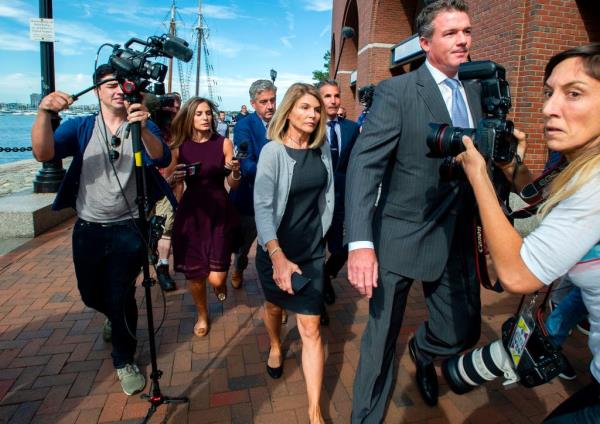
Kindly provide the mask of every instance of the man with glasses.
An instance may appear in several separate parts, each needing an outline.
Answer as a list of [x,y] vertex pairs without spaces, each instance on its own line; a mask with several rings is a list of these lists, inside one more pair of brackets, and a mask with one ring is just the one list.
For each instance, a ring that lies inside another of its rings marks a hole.
[[160,184],[167,194],[169,189],[155,167],[167,167],[171,158],[170,151],[161,139],[159,130],[148,118],[150,114],[143,104],[128,104],[110,66],[106,64],[98,67],[94,74],[95,93],[99,100],[100,114],[67,120],[52,133],[51,116],[69,107],[74,101],[69,95],[58,91],[51,93],[42,99],[32,130],[32,147],[35,158],[40,162],[74,156],[53,205],[54,210],[72,207],[77,211],[78,219],[74,226],[72,243],[74,264],[78,288],[85,304],[105,315],[107,319],[103,331],[104,341],[112,341],[112,357],[123,391],[130,396],[145,388],[145,378],[133,360],[136,349],[137,308],[135,297],[135,283],[147,251],[138,226],[139,218],[136,202],[136,187],[132,141],[127,125],[136,122],[141,123],[142,155],[147,171],[147,182],[152,187],[151,200],[161,197],[158,189]]

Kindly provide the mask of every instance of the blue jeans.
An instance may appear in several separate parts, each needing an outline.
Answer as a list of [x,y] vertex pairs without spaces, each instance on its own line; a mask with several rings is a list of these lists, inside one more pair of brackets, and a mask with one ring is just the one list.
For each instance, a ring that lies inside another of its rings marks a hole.
[[545,323],[551,340],[555,346],[560,347],[570,332],[577,324],[588,316],[588,312],[582,299],[580,287],[574,286],[563,298],[557,306],[547,318]]
[[79,291],[85,305],[102,313],[112,322],[112,343],[113,349],[111,354],[115,368],[121,368],[132,362],[136,349],[137,342],[134,336],[136,332],[138,315],[135,297],[135,280],[140,271],[145,251],[143,242],[135,227],[134,221],[130,220],[108,226],[102,224],[92,223],[79,219],[74,226],[73,235],[73,258]]

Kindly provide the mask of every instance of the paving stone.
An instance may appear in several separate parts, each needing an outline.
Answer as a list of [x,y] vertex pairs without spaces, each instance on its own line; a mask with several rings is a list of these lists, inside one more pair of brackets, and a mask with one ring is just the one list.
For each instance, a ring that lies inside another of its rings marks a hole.
[[[122,392],[110,359],[111,345],[102,342],[101,333],[104,317],[81,303],[71,260],[71,221],[32,240],[16,253],[0,256],[0,422],[57,423],[140,422],[149,405],[137,396],[127,397]],[[242,290],[231,290],[225,303],[218,302],[207,288],[212,330],[203,340],[192,335],[197,312],[182,275],[175,274],[180,290],[166,296],[167,310],[164,324],[157,337],[158,363],[164,375],[160,382],[164,394],[189,396],[187,405],[161,406],[152,422],[189,423],[305,423],[307,402],[305,383],[301,367],[301,343],[294,313],[282,332],[286,354],[284,378],[272,381],[266,374],[265,365],[270,343],[262,318],[264,300],[251,257]],[[575,333],[564,347],[581,375],[573,383],[556,382],[529,390],[521,387],[505,390],[498,381],[463,396],[452,394],[442,380],[438,408],[431,408],[423,403],[414,384],[414,368],[406,349],[407,341],[419,325],[428,319],[421,284],[415,284],[410,293],[403,326],[396,346],[398,354],[398,378],[384,422],[429,423],[539,423],[551,409],[590,381],[585,370],[590,358],[586,338]],[[349,286],[343,269],[335,283],[337,302],[329,308],[331,325],[321,330],[327,353],[322,394],[322,406],[328,423],[348,423],[350,414],[353,383],[360,352],[360,337],[369,318],[367,301]],[[515,309],[520,298],[504,294],[482,293],[483,311],[481,344],[497,339],[502,323]],[[141,288],[136,294],[140,314],[138,360],[146,376],[150,370],[144,292]],[[153,294],[155,323],[163,316],[161,294],[155,290]]]

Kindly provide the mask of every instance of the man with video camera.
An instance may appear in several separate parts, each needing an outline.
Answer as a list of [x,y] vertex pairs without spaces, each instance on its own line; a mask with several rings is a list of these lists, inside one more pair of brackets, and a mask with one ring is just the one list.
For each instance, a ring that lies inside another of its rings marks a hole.
[[[140,122],[143,147],[142,156],[147,170],[148,180],[156,189],[163,181],[155,167],[167,167],[171,158],[169,149],[162,141],[158,128],[148,120],[150,114],[143,104],[128,104],[111,66],[107,64],[98,67],[93,76],[95,92],[100,104],[100,114],[67,120],[52,133],[51,116],[69,107],[74,99],[66,93],[56,91],[43,98],[32,130],[32,147],[35,158],[40,162],[74,156],[53,205],[54,211],[72,206],[77,212],[78,218],[73,230],[73,258],[78,287],[84,304],[107,316],[103,333],[104,340],[113,342],[112,357],[123,391],[129,396],[145,388],[145,378],[133,360],[136,349],[137,308],[135,297],[135,283],[147,251],[143,236],[139,230],[138,224],[143,217],[139,217],[136,205],[136,183],[131,135],[127,129],[128,124]],[[151,193],[153,201],[159,197],[156,191]]]
[[[172,243],[171,239],[174,220],[174,211],[169,198],[166,195],[156,203],[155,210],[156,215],[165,217],[164,229],[161,237],[157,244],[157,248],[158,260],[156,266],[156,273],[158,282],[162,290],[166,292],[175,291],[177,288],[176,284],[170,274],[169,267],[169,259]],[[174,118],[180,110],[181,104],[181,96],[176,91],[162,96],[146,95],[144,99],[144,103],[148,108],[151,114],[152,121],[157,124],[163,139],[169,147],[171,144],[171,125]],[[175,170],[175,162],[159,171],[164,178],[168,181],[173,181],[170,177]],[[182,194],[179,186],[173,186],[175,199],[179,200]]]
[[[472,129],[482,116],[480,86],[471,82],[462,82],[457,79],[459,65],[467,61],[471,42],[471,25],[466,3],[461,0],[439,0],[426,5],[415,20],[421,46],[426,54],[426,63],[416,71],[380,82],[377,86],[369,116],[355,145],[349,163],[346,188],[346,240],[349,244],[348,278],[353,286],[369,299],[369,320],[362,338],[360,359],[354,382],[352,423],[378,423],[383,420],[394,377],[393,366],[397,341],[409,292],[414,280],[420,280],[430,318],[421,324],[409,342],[409,352],[416,365],[416,379],[421,396],[428,405],[436,405],[438,397],[438,382],[433,362],[436,357],[452,355],[473,346],[480,336],[480,301],[469,229],[474,217],[473,196],[466,181],[443,181],[438,171],[444,160],[429,157],[426,141],[432,122],[442,122]],[[378,187],[381,182],[381,197],[376,207]]]

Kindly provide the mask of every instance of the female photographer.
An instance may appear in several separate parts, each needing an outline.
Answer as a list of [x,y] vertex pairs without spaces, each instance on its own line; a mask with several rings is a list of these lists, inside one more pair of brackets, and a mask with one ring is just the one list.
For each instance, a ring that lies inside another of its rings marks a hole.
[[318,90],[311,85],[296,83],[288,89],[270,124],[268,138],[273,140],[263,147],[258,163],[254,192],[254,205],[259,247],[256,256],[256,266],[266,300],[265,305],[264,320],[270,339],[270,350],[267,363],[267,373],[275,379],[282,375],[284,358],[280,340],[282,308],[296,312],[298,328],[303,343],[302,364],[307,387],[309,419],[311,423],[324,423],[319,404],[323,376],[324,354],[320,331],[320,317],[323,303],[324,237],[332,221],[334,198],[331,155],[329,145],[324,145],[326,121],[323,102]]
[[184,273],[198,312],[198,318],[194,328],[194,334],[200,337],[205,336],[209,330],[206,290],[206,280],[211,284],[219,301],[225,301],[227,294],[226,281],[233,245],[233,233],[237,220],[233,206],[230,202],[224,183],[224,178],[232,190],[238,187],[241,178],[239,162],[233,158],[233,145],[230,140],[217,134],[214,116],[215,108],[211,101],[203,98],[196,97],[188,100],[174,119],[171,128],[171,148],[173,152],[173,160],[178,164],[171,178],[178,184],[185,182],[186,187],[176,212],[173,230],[173,255],[176,270]]
[[[551,58],[545,69],[544,82],[545,103],[543,109],[545,139],[549,149],[562,153],[569,164],[552,183],[540,212],[542,221],[534,231],[522,239],[506,218],[499,205],[486,170],[485,161],[467,137],[463,139],[466,150],[456,158],[462,165],[475,193],[489,250],[505,290],[516,293],[532,293],[567,273],[575,285],[580,286],[583,299],[589,311],[591,328],[589,343],[593,356],[591,367],[593,382],[565,401],[546,418],[546,423],[600,423],[600,285],[600,145],[600,42],[562,52]],[[518,133],[522,143],[524,136]]]

